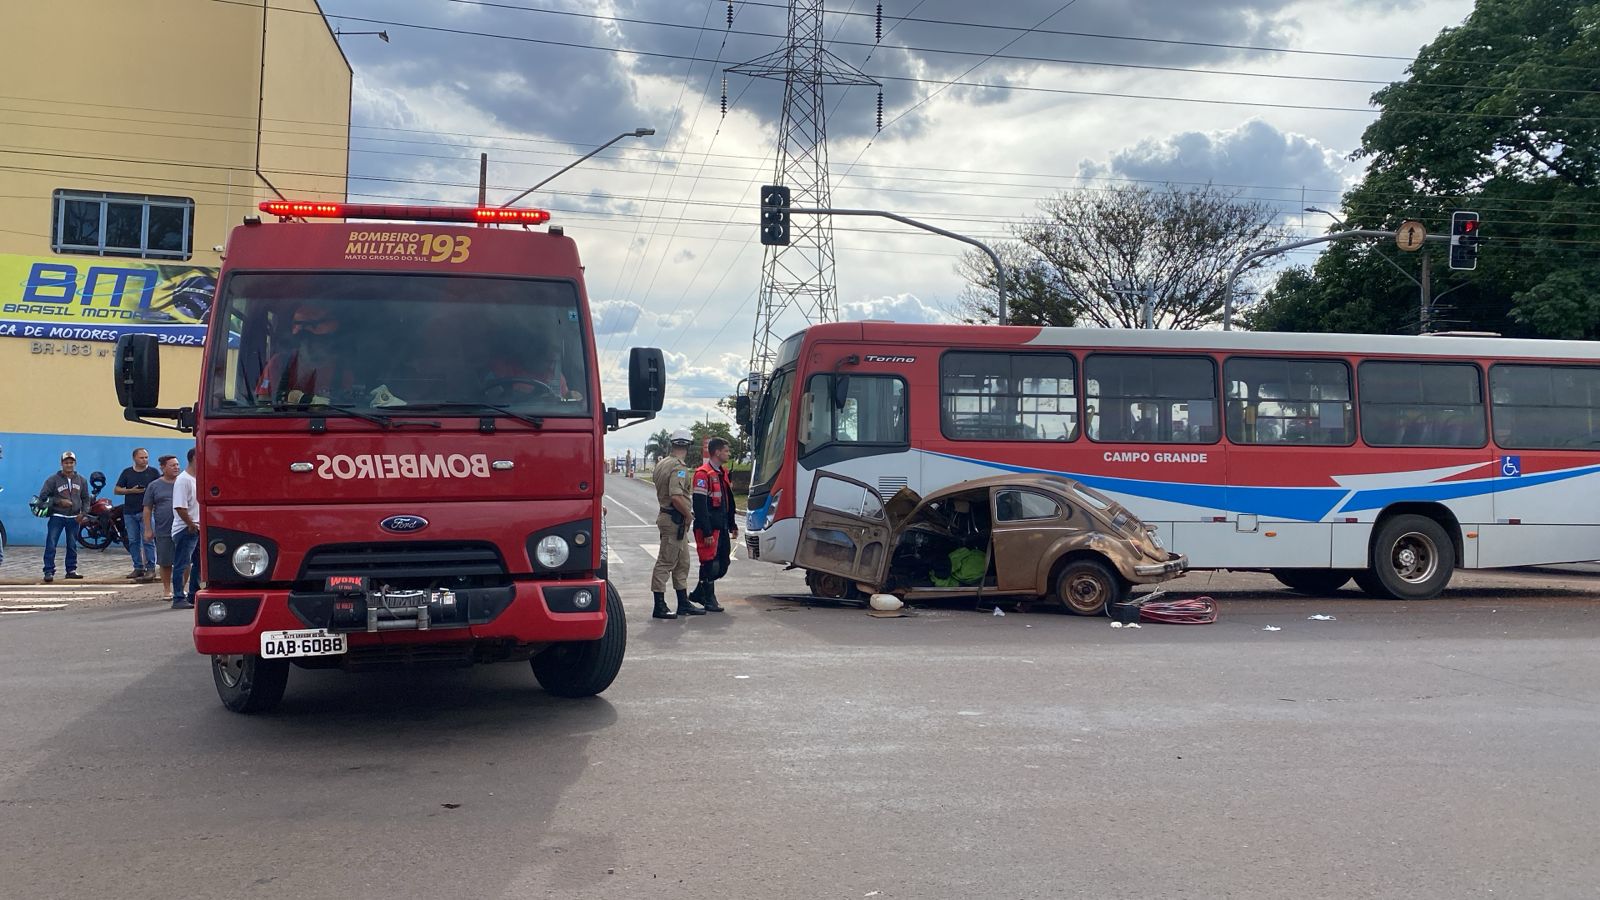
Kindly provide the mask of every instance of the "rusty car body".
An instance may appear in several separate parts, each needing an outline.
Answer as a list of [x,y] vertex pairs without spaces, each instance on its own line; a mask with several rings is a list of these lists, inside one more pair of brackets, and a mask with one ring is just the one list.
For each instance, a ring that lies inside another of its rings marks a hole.
[[[1157,583],[1180,576],[1187,565],[1186,557],[1165,550],[1154,528],[1146,525],[1120,505],[1079,482],[1062,476],[1030,473],[1000,475],[963,482],[923,497],[903,488],[886,502],[869,484],[823,470],[815,475],[794,562],[808,571],[808,585],[815,595],[850,598],[869,593],[892,593],[907,601],[965,596],[1058,599],[1074,614],[1097,615],[1124,599],[1131,585]],[[960,551],[965,552],[969,581],[958,583],[940,572]],[[981,579],[969,580],[976,552],[984,553]]]

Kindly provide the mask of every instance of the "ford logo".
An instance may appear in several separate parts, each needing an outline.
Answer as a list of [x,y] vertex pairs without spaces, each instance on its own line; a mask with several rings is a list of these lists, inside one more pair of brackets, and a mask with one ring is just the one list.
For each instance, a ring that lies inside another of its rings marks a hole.
[[413,515],[395,515],[384,519],[379,523],[380,527],[386,531],[399,534],[412,533],[422,530],[428,526],[428,520],[422,517]]

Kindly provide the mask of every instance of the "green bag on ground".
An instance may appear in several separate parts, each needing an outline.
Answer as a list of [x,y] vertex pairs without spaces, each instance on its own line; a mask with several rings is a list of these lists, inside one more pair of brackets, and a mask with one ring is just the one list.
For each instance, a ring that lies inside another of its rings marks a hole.
[[950,577],[944,577],[930,572],[930,579],[935,586],[951,588],[978,584],[982,580],[986,561],[986,553],[968,548],[959,548],[950,553]]

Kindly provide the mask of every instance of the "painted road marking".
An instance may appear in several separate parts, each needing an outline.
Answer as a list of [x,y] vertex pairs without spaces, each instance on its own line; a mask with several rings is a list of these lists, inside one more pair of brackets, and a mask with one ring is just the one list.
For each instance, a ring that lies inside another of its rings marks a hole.
[[653,559],[658,559],[658,549],[656,545],[648,544],[640,544],[639,546]]
[[620,508],[625,512],[632,516],[641,523],[645,525],[652,524],[646,520],[641,516],[630,508],[617,501],[613,500],[611,505],[616,508]]

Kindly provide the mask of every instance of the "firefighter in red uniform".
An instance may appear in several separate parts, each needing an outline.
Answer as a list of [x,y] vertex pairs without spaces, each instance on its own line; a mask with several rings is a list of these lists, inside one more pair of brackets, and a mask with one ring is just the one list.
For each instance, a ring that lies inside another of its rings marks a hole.
[[725,466],[731,454],[728,440],[712,437],[708,442],[704,463],[695,470],[693,480],[694,528],[697,554],[700,561],[699,581],[689,598],[711,612],[724,611],[715,595],[714,582],[728,572],[732,539],[738,536],[731,482]]

